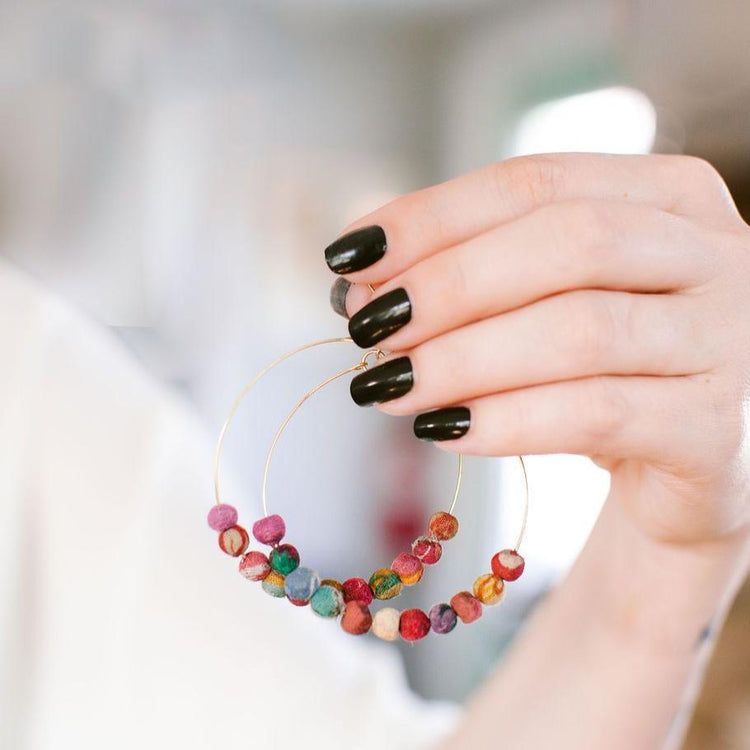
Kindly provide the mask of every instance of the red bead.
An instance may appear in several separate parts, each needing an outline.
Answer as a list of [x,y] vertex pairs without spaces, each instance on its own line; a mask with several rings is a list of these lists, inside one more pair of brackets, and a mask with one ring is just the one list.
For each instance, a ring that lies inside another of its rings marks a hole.
[[411,642],[416,641],[426,636],[430,630],[431,625],[429,617],[420,609],[412,609],[404,610],[401,614],[399,625],[399,632],[403,640]]
[[366,605],[372,603],[374,596],[368,582],[361,578],[350,578],[343,582],[342,587],[345,602],[356,601]]
[[349,601],[346,605],[344,612],[341,619],[341,626],[344,631],[354,635],[360,635],[368,632],[372,624],[372,616],[368,606],[358,601]]
[[432,516],[429,522],[429,532],[439,540],[448,540],[452,538],[457,534],[459,526],[458,520],[452,515],[444,511],[439,511]]
[[494,575],[507,581],[514,581],[518,579],[524,571],[525,565],[525,559],[514,550],[505,549],[497,553],[492,557],[491,566]]
[[249,544],[249,536],[246,530],[239,525],[235,525],[221,532],[219,536],[219,547],[227,554],[235,557],[244,553]]
[[442,548],[439,542],[424,536],[415,540],[412,545],[413,554],[425,564],[430,565],[437,563],[440,559],[442,554]]
[[453,596],[450,601],[451,606],[462,621],[467,624],[472,622],[480,618],[482,614],[482,603],[468,591],[462,591]]
[[239,568],[240,573],[249,580],[256,581],[262,581],[267,577],[271,569],[268,559],[262,552],[256,551],[250,551],[243,555],[240,561]]

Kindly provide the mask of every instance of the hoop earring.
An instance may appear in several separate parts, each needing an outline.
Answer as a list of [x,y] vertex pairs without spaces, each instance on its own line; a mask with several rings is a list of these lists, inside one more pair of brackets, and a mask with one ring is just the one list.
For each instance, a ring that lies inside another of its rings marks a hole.
[[334,579],[321,579],[316,571],[300,566],[300,555],[292,544],[280,544],[287,531],[282,516],[268,513],[267,484],[270,466],[277,443],[287,425],[306,401],[327,385],[350,373],[367,369],[369,357],[383,358],[386,354],[378,348],[364,352],[359,363],[339,371],[308,390],[295,404],[279,426],[271,442],[265,462],[262,485],[263,517],[254,523],[252,531],[256,540],[271,547],[269,555],[256,551],[247,552],[249,534],[239,523],[235,507],[222,502],[219,481],[219,464],[227,431],[241,403],[258,381],[279,364],[302,351],[333,343],[350,343],[353,339],[345,337],[313,342],[284,353],[260,371],[243,389],[233,404],[220,432],[214,458],[214,484],[215,504],[208,514],[208,525],[219,533],[219,546],[227,554],[240,558],[240,572],[249,580],[260,581],[264,590],[274,597],[285,597],[298,606],[309,605],[320,617],[337,618],[341,615],[341,626],[348,633],[358,635],[371,631],[381,639],[392,641],[399,637],[412,642],[424,637],[431,629],[440,634],[451,632],[460,618],[466,624],[481,617],[483,605],[496,605],[504,596],[505,582],[516,580],[523,572],[526,563],[518,553],[526,528],[528,515],[528,480],[523,458],[518,456],[524,475],[525,495],[522,525],[515,547],[497,552],[491,559],[492,573],[481,575],[474,581],[473,592],[463,591],[453,596],[449,603],[437,604],[426,614],[418,609],[398,610],[388,607],[371,614],[370,605],[374,599],[387,600],[400,595],[403,586],[415,585],[421,580],[425,566],[437,563],[443,554],[441,542],[453,538],[458,530],[458,521],[453,513],[460,491],[463,468],[463,454],[458,454],[458,472],[452,501],[448,511],[437,511],[430,519],[427,533],[414,541],[411,553],[399,553],[390,567],[377,569],[369,579],[351,578],[341,583]]

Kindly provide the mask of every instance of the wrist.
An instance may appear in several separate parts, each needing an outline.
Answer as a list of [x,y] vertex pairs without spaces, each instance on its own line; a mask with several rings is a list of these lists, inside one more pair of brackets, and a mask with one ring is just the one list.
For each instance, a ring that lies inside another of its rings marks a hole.
[[672,545],[654,540],[641,532],[619,502],[610,497],[584,550],[571,573],[571,577],[579,576],[587,589],[596,591],[598,595],[592,598],[591,627],[607,634],[608,641],[614,638],[621,647],[645,649],[657,657],[691,652],[705,637],[707,632],[718,632],[729,608],[750,567],[750,534],[743,531],[716,541],[687,545]]

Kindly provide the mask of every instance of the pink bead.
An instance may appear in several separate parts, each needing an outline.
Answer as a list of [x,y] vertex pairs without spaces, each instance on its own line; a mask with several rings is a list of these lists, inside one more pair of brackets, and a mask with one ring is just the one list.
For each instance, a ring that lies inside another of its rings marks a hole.
[[218,532],[222,532],[236,524],[238,519],[238,515],[237,511],[233,506],[226,504],[217,504],[212,507],[209,512],[207,518],[208,524],[210,528]]
[[250,551],[242,556],[239,566],[239,570],[242,575],[248,579],[254,581],[262,581],[267,577],[271,569],[267,556],[261,552],[257,551]]
[[253,536],[261,543],[272,546],[278,543],[284,536],[286,532],[285,522],[281,516],[275,514],[262,518],[255,522],[252,528]]
[[400,553],[394,560],[391,567],[393,571],[397,574],[404,585],[414,585],[422,578],[423,572],[423,565],[417,556],[407,553]]
[[491,560],[491,567],[494,575],[507,581],[515,581],[520,577],[524,570],[525,566],[525,562],[523,557],[513,550],[505,549],[495,554]]
[[442,548],[439,542],[424,536],[415,540],[412,545],[413,554],[425,564],[430,565],[437,563],[440,559],[442,554]]

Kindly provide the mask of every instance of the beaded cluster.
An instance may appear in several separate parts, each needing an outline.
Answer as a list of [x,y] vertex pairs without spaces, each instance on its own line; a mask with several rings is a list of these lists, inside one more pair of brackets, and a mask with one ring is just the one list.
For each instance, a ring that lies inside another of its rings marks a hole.
[[427,613],[417,608],[401,610],[386,606],[372,614],[370,607],[374,599],[387,600],[397,597],[405,586],[415,585],[421,580],[425,565],[437,564],[442,555],[442,542],[452,539],[458,531],[458,520],[448,512],[440,511],[431,516],[426,534],[414,540],[411,551],[398,554],[390,567],[376,570],[369,579],[351,578],[342,582],[332,579],[321,579],[316,571],[300,565],[300,556],[293,544],[280,544],[286,533],[286,526],[282,517],[276,514],[263,517],[253,524],[252,534],[257,541],[272,548],[270,552],[248,551],[250,540],[248,532],[238,524],[238,511],[231,505],[219,502],[208,513],[208,525],[219,534],[219,547],[228,555],[240,558],[239,571],[247,579],[261,583],[263,590],[273,597],[286,598],[296,606],[309,606],[317,616],[334,619],[339,617],[343,631],[360,636],[370,631],[379,638],[388,641],[403,640],[413,642],[423,638],[431,631],[440,634],[450,633],[460,620],[467,625],[482,616],[483,607],[498,604],[504,596],[506,583],[517,580],[523,572],[526,563],[516,550],[505,549],[496,553],[490,560],[491,572],[478,576],[471,591],[462,591],[454,595],[448,603],[435,604]]

